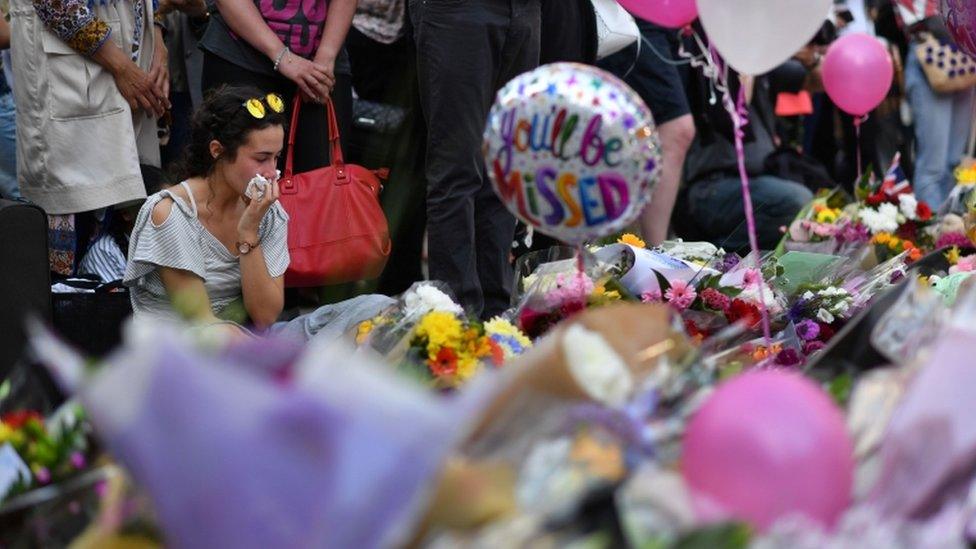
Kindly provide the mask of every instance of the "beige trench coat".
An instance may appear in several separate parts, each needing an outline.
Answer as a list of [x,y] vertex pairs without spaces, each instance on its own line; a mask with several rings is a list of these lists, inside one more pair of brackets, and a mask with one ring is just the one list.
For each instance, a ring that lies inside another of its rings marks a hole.
[[[14,88],[17,116],[17,160],[19,185],[24,196],[42,207],[50,214],[77,213],[146,198],[138,164],[160,165],[159,146],[155,120],[142,111],[133,112],[118,90],[111,74],[92,60],[76,52],[45,27],[34,11],[31,0],[11,0],[11,46],[14,74]],[[131,0],[110,1],[105,5],[94,5],[95,13],[112,28],[111,39],[126,52],[132,52],[134,24],[143,25],[143,39],[136,63],[145,70],[149,71],[155,40],[152,18],[152,1],[146,0],[145,20],[135,21]]]

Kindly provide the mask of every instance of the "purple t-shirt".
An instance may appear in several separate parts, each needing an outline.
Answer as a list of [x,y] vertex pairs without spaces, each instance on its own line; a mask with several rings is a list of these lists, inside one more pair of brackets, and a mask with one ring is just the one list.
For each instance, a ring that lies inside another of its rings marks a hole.
[[[269,26],[292,52],[306,58],[313,58],[321,40],[327,14],[328,0],[253,0]],[[233,33],[220,13],[213,9],[213,15],[201,43],[202,48],[230,62],[252,71],[268,74],[274,74],[272,62],[263,54],[251,46],[242,38]]]

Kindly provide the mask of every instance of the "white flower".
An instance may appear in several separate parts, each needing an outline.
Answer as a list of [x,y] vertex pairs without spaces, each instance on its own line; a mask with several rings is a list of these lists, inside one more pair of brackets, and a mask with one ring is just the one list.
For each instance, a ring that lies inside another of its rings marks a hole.
[[879,206],[877,210],[869,208],[862,208],[859,213],[860,219],[869,229],[874,235],[880,232],[895,232],[898,228],[899,224],[897,219],[899,212],[897,207],[889,203],[884,203]]
[[834,322],[835,318],[829,311],[823,308],[820,308],[817,313],[817,318],[826,324],[830,324]]
[[802,296],[803,299],[809,301],[815,298],[815,294],[811,291],[807,290]]
[[911,220],[917,219],[917,207],[918,205],[917,200],[913,194],[903,194],[899,196],[899,209],[906,219]]
[[463,314],[463,309],[457,304],[446,294],[433,285],[427,284],[419,286],[414,292],[409,292],[405,297],[405,307],[404,311],[405,317],[415,319],[433,311],[446,312],[457,314]]

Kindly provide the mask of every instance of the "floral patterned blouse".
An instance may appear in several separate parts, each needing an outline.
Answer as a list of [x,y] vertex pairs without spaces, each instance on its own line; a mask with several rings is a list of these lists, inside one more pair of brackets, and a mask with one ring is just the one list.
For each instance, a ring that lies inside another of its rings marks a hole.
[[[73,49],[84,55],[92,55],[109,39],[111,32],[109,25],[97,17],[88,0],[33,0],[34,9],[45,26]],[[141,25],[136,25],[134,29],[132,59],[137,59],[143,31]],[[146,5],[145,0],[133,0],[132,5],[135,21],[141,21],[145,14]],[[153,0],[154,8],[157,0]]]
[[33,0],[33,4],[37,14],[46,27],[76,51],[85,55],[90,55],[97,51],[111,35],[111,29],[107,24],[96,16],[94,12],[84,0]]

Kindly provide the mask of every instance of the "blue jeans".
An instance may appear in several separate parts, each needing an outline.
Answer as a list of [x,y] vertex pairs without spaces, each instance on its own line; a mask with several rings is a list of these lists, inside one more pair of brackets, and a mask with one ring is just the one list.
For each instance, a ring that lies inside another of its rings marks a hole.
[[0,95],[0,197],[13,200],[21,199],[16,172],[16,119],[13,95],[9,90],[6,94]]
[[949,94],[938,94],[931,89],[914,50],[910,49],[908,56],[905,77],[906,92],[914,117],[916,148],[914,187],[916,195],[936,210],[945,200],[955,184],[953,172],[961,160],[967,146],[973,115],[973,89]]
[[[720,178],[693,183],[688,195],[689,211],[693,222],[703,234],[703,238],[730,251],[746,251],[749,246],[740,178]],[[788,226],[803,207],[813,199],[813,194],[804,186],[795,182],[771,176],[750,177],[750,190],[756,223],[759,248],[767,251],[776,247],[782,235],[780,228]]]

